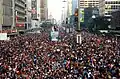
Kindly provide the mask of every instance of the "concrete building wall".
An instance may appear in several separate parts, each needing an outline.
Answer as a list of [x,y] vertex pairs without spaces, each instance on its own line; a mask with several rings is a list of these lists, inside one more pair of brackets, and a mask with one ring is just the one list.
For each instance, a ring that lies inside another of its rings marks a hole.
[[105,15],[111,15],[112,12],[118,10],[120,7],[120,0],[105,0],[105,13],[104,11]]
[[27,8],[26,4],[26,0],[15,0],[15,19],[16,29],[21,30],[25,29],[26,15],[26,6]]
[[2,0],[4,1],[1,0],[1,9],[2,15],[1,13],[2,17],[1,16],[2,20],[2,24],[1,22],[2,26],[2,30],[10,29],[12,25],[12,19],[11,21],[12,17],[12,0]]
[[72,0],[72,14],[74,14],[75,10],[78,6],[78,0]]
[[100,0],[100,5],[103,5],[101,6],[100,7],[100,15],[111,16],[111,13],[119,9],[120,7],[120,0]]
[[3,13],[3,5],[2,7],[3,0],[0,0],[0,30],[2,30],[3,17],[2,15]]
[[68,16],[72,15],[72,0],[68,0]]
[[48,7],[47,0],[40,0],[40,13],[41,21],[47,20],[48,18]]
[[103,16],[105,11],[105,0],[100,0],[99,5],[99,10],[100,16]]

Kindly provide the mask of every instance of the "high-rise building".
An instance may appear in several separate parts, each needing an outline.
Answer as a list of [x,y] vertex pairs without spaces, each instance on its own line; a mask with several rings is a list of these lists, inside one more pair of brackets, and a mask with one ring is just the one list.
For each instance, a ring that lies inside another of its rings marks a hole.
[[73,15],[75,11],[78,6],[78,0],[72,0],[72,13]]
[[68,0],[68,16],[72,15],[72,1],[74,0]]
[[99,0],[80,0],[80,8],[86,8],[90,6],[93,7],[99,7]]
[[103,16],[105,11],[105,0],[100,0],[99,3],[99,10],[100,16]]
[[48,7],[47,0],[40,0],[40,13],[41,21],[47,20],[48,18]]
[[15,28],[19,30],[24,30],[25,29],[26,15],[26,0],[14,0],[13,4],[14,3],[15,19],[15,25],[16,27]]
[[32,8],[31,3],[32,5],[32,1],[31,0],[27,0],[26,3],[27,3],[26,7],[27,5],[26,10],[26,18],[25,29],[27,29],[31,28],[31,17],[32,11],[31,13]]
[[0,0],[0,29],[3,30],[10,29],[12,25],[12,0]]
[[100,13],[101,15],[110,16],[112,12],[113,12],[119,9],[120,7],[120,0],[100,0],[100,4],[102,4],[102,6],[100,6]]
[[0,0],[0,28],[3,30],[17,29],[20,30],[24,29],[25,23],[26,19],[25,21],[26,17],[25,19],[26,13],[26,0]]

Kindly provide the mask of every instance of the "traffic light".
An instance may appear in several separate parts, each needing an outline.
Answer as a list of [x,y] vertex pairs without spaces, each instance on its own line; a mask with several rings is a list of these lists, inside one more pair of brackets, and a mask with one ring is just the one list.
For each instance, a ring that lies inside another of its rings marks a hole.
[[66,18],[66,24],[68,24],[68,18]]
[[78,16],[78,9],[76,8],[74,15],[77,16]]
[[76,8],[74,15],[75,16],[74,21],[76,24],[78,21],[78,9]]

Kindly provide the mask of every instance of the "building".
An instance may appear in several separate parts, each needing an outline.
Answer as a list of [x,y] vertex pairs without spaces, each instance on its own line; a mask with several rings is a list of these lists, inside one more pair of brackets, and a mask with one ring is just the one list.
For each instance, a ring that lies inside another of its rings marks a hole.
[[120,10],[116,10],[118,11],[115,11],[111,13],[112,17],[112,24],[111,22],[112,27],[115,27],[117,29],[115,30],[120,30]]
[[12,23],[12,0],[0,0],[0,29],[2,30],[11,29]]
[[31,28],[39,28],[39,24],[41,20],[41,18],[40,13],[41,15],[40,10],[40,0],[32,0],[31,5],[31,10],[32,8],[31,13]]
[[80,0],[80,8],[86,8],[90,6],[93,7],[99,7],[99,0]]
[[27,8],[26,4],[26,0],[14,0],[15,2],[14,1],[14,6],[15,16],[14,14],[15,18],[15,25],[16,27],[15,28],[19,30],[24,30],[25,29],[26,17],[26,6]]
[[110,16],[113,11],[115,11],[120,8],[120,0],[100,0],[100,6],[101,4],[100,9],[100,15]]
[[74,14],[75,10],[78,6],[78,0],[72,0],[72,14]]
[[41,21],[44,21],[48,19],[48,7],[47,0],[40,0],[40,13]]
[[99,10],[100,16],[103,16],[105,11],[105,0],[100,0],[99,5]]
[[67,9],[68,12],[67,13],[68,16],[72,15],[73,11],[72,13],[72,1],[74,0],[68,0],[68,4]]

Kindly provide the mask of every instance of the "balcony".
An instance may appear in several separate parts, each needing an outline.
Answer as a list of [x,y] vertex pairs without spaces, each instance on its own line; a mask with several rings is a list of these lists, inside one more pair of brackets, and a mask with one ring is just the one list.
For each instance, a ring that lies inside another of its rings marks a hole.
[[25,8],[25,4],[24,4],[21,2],[16,1],[15,4],[19,6],[20,7]]
[[18,12],[22,13],[23,14],[27,14],[24,12],[26,11],[18,8],[14,9]]

